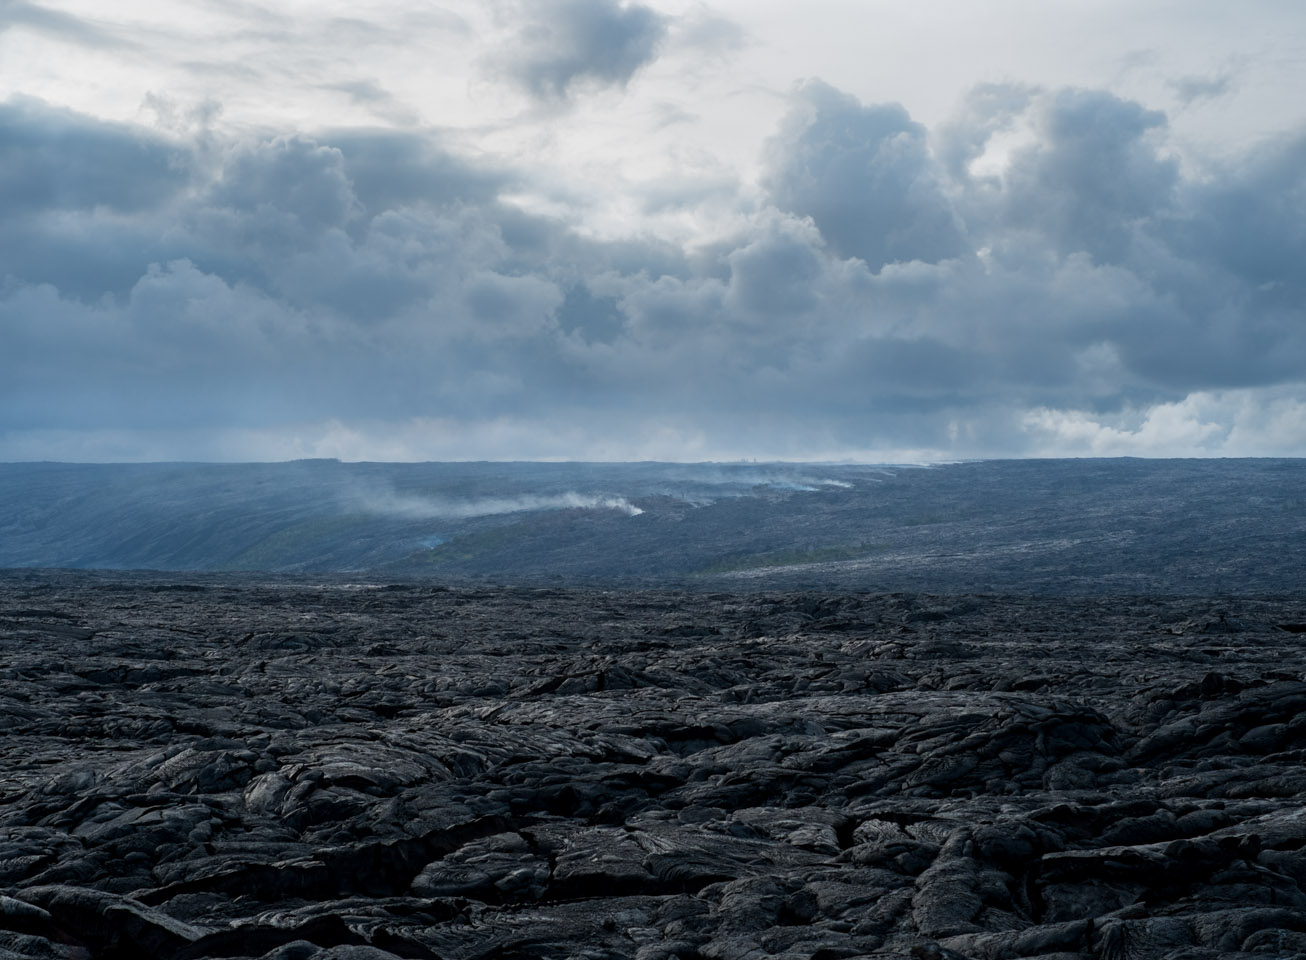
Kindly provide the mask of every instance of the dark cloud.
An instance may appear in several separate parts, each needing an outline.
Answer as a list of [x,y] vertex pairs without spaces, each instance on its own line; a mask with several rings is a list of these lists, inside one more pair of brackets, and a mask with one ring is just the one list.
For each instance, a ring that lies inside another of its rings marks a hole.
[[37,100],[22,98],[0,104],[0,208],[9,216],[26,212],[101,208],[126,213],[156,208],[172,199],[188,182],[187,153],[158,137],[138,130],[98,121],[49,106]]
[[772,229],[730,253],[727,258],[731,273],[726,302],[742,315],[782,322],[799,317],[815,308],[821,291],[819,281],[823,272],[824,260],[821,251],[815,248],[811,238],[777,224]]
[[1181,105],[1188,106],[1198,101],[1217,99],[1232,91],[1234,84],[1234,76],[1229,73],[1223,73],[1213,76],[1187,76],[1169,83]]
[[969,164],[981,157],[992,137],[1008,132],[1024,114],[1038,91],[1028,85],[987,83],[975,86],[964,98],[959,117],[938,131],[935,139],[937,154],[948,175],[956,181],[968,183],[972,178]]
[[1153,136],[1165,126],[1165,116],[1101,91],[1062,90],[1047,98],[1036,109],[1037,142],[1015,153],[1006,177],[1005,206],[1002,215],[1005,226],[1030,228],[1056,242],[1063,254],[1086,251],[1099,260],[1120,261],[1136,227],[1166,211],[1178,182],[1178,162],[1160,155]]
[[545,428],[562,437],[620,440],[646,428],[708,455],[750,449],[799,455],[876,445],[980,455],[1178,430],[1206,439],[1220,408],[1254,424],[1257,396],[1271,397],[1273,431],[1295,430],[1306,355],[1306,137],[1284,140],[1190,177],[1167,155],[1165,116],[1102,92],[993,86],[975,90],[952,123],[930,134],[895,105],[866,105],[816,82],[801,89],[767,153],[766,202],[752,208],[714,180],[719,204],[735,203],[734,233],[690,251],[660,240],[597,240],[502,200],[530,179],[525,171],[479,165],[448,152],[435,134],[358,130],[252,139],[184,144],[22,100],[0,106],[0,298],[0,437],[24,431],[288,430],[314,422],[396,424],[419,418],[516,439]]
[[965,246],[952,210],[941,191],[934,159],[928,149],[925,129],[896,104],[866,106],[823,83],[814,80],[803,87],[778,136],[769,145],[769,168],[765,183],[777,208],[812,218],[837,254],[861,258],[874,271],[894,261],[922,260],[932,262],[962,254]]
[[667,31],[668,18],[639,3],[623,3],[618,0],[545,0],[521,6],[524,17],[518,47],[497,58],[496,67],[535,97],[544,100],[563,100],[583,85],[624,87],[638,70],[654,60]]
[[326,89],[333,89],[346,95],[352,104],[368,108],[372,113],[403,126],[411,127],[417,124],[418,116],[416,112],[374,81],[362,79],[352,81],[328,85]]
[[0,0],[0,33],[14,27],[26,28],[66,41],[94,48],[128,48],[136,46],[126,39],[110,31],[90,20],[21,0]]
[[344,227],[357,212],[357,205],[341,151],[301,137],[288,137],[259,143],[234,151],[210,195],[210,203],[246,215],[252,215],[271,222],[270,229],[277,229],[280,223],[292,221],[296,227],[312,230],[328,227]]
[[624,319],[616,300],[609,296],[596,295],[582,282],[574,285],[567,290],[557,312],[557,321],[561,330],[568,334],[577,335],[587,343],[596,343],[612,344],[624,330]]
[[448,154],[423,136],[386,130],[353,129],[327,132],[321,137],[342,154],[354,194],[367,211],[375,214],[386,210],[417,205],[446,205],[454,203],[487,204],[517,178],[488,162],[473,164]]
[[1272,303],[1282,295],[1299,300],[1306,289],[1306,275],[1301,268],[1306,259],[1306,133],[1259,147],[1246,158],[1226,163],[1211,176],[1183,185],[1182,195],[1188,216],[1170,226],[1167,237],[1184,260],[1201,260],[1233,275],[1237,280],[1252,285]]
[[0,218],[0,283],[6,276],[17,282],[52,285],[68,296],[86,301],[125,296],[149,263],[195,252],[185,238],[166,235],[174,228],[158,214],[126,218],[85,210],[79,215],[53,215]]

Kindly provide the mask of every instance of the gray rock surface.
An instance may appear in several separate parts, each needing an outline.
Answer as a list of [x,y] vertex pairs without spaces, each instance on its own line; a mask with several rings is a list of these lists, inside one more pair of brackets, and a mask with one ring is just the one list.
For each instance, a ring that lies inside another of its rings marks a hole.
[[185,584],[142,576],[11,572],[0,582],[0,958],[642,958],[1119,958],[1306,958],[1306,682],[1300,648],[1306,600],[938,597],[892,594],[618,592],[209,579]]
[[[1306,568],[1306,459],[1127,459],[974,461],[924,468],[808,464],[526,463],[411,463],[116,464],[0,463],[0,567],[196,571],[277,571],[298,576],[415,577],[474,586],[487,579],[540,586],[691,588],[732,592],[794,590],[1071,595],[1253,595],[1299,591]],[[295,633],[254,637],[254,646],[286,650],[308,639]],[[926,608],[912,612],[913,622],[927,624],[942,612]],[[922,648],[921,657],[950,656],[938,648]]]

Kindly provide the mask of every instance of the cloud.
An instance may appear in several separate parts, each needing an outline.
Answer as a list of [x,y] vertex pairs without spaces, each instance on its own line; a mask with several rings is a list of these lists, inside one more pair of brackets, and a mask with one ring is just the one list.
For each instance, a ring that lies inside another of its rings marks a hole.
[[104,209],[122,213],[138,212],[159,206],[174,198],[189,182],[187,152],[147,131],[99,121],[45,104],[38,100],[20,97],[0,104],[0,207],[7,216],[36,212]]
[[1087,252],[1099,261],[1117,261],[1124,257],[1136,226],[1165,212],[1178,182],[1178,162],[1159,153],[1153,135],[1163,131],[1166,116],[1104,92],[1072,89],[1056,92],[1035,102],[1037,141],[1014,155],[1004,178],[1003,226],[1030,228],[1055,241],[1063,253]]
[[673,26],[677,46],[693,50],[699,54],[723,56],[743,48],[748,42],[748,34],[738,23],[715,14],[703,6],[699,6],[678,19]]
[[1306,450],[1306,402],[1298,392],[1244,391],[1197,391],[1179,402],[1159,404],[1145,410],[1127,410],[1108,419],[1083,411],[1037,409],[1025,414],[1022,427],[1039,438],[1042,449],[1055,456],[1282,456],[1286,450]]
[[473,163],[453,155],[426,136],[379,129],[353,129],[325,132],[321,138],[343,156],[349,182],[356,198],[371,215],[414,206],[444,206],[461,203],[482,205],[490,202],[519,179],[515,173],[485,159]]
[[817,281],[823,271],[825,261],[819,248],[820,240],[791,222],[777,218],[726,257],[730,270],[730,279],[723,302],[740,318],[795,320],[816,307],[820,289]]
[[[1010,135],[1039,93],[1037,88],[1022,84],[1000,83],[982,83],[972,88],[963,99],[957,116],[934,134],[935,149],[948,174],[957,182],[971,184],[973,166],[994,146],[1001,147],[1004,135]],[[996,158],[1000,170],[1005,167],[1010,157],[1000,156]],[[1028,131],[1027,143],[1036,139],[1032,131]]]
[[668,18],[643,5],[612,0],[548,0],[521,5],[522,21],[516,47],[495,59],[496,68],[536,98],[547,101],[565,100],[582,87],[624,87],[639,69],[654,61],[667,32]]
[[132,48],[133,44],[91,20],[21,0],[0,0],[0,33],[15,27],[25,28],[73,43],[92,48]]
[[874,271],[891,262],[918,260],[933,262],[963,254],[964,244],[953,210],[944,197],[923,126],[912,121],[902,106],[891,104],[867,106],[821,82],[811,80],[800,89],[778,135],[769,143],[765,186],[778,209],[812,218],[837,254],[861,258]]
[[[710,241],[683,246],[638,234],[605,240],[504,199],[533,184],[531,170],[461,156],[435,131],[228,132],[184,123],[169,134],[91,119],[29,99],[0,104],[0,421],[0,456],[255,458],[761,458],[910,460],[1038,453],[1306,453],[1306,274],[1306,135],[1291,137],[1188,170],[1170,156],[1166,116],[1105,92],[988,85],[973,92],[949,123],[928,131],[896,104],[866,104],[814,80],[793,92],[789,112],[768,144],[760,191],[704,167],[720,220]],[[669,191],[694,196],[689,173]]]
[[343,228],[356,212],[356,202],[345,166],[343,154],[337,149],[301,137],[293,136],[253,144],[233,151],[227,160],[221,177],[208,196],[212,205],[267,222],[267,229],[273,233],[285,229],[297,233],[330,227]]
[[1234,76],[1230,73],[1226,72],[1211,76],[1187,76],[1168,82],[1176,97],[1183,106],[1189,106],[1200,101],[1217,99],[1230,93],[1234,87]]
[[366,79],[356,80],[329,84],[327,88],[339,91],[347,96],[351,103],[368,107],[375,115],[402,126],[414,126],[419,118],[416,112],[374,81]]

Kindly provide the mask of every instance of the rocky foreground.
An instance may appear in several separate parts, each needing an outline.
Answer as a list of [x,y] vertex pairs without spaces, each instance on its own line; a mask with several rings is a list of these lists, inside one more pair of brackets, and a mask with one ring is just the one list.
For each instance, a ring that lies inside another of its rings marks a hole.
[[727,595],[203,581],[175,585],[141,578],[13,573],[0,582],[0,958],[644,958],[1105,958],[1306,957],[1306,686],[1301,658],[1306,602],[779,594]]

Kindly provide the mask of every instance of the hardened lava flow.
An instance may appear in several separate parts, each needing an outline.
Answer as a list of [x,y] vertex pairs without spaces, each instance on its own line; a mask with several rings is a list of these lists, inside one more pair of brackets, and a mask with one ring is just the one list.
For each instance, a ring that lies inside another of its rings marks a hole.
[[1306,601],[1239,600],[562,590],[298,582],[210,577],[179,583],[145,576],[10,572],[0,582],[0,958],[334,958],[603,958],[753,960],[764,958],[1112,958],[1306,958],[1306,692],[1300,656]]

